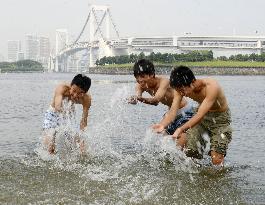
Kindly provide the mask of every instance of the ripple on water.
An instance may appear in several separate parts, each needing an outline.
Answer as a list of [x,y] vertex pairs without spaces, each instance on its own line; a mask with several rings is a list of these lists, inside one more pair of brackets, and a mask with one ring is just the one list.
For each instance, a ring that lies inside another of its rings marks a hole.
[[[19,91],[10,77],[8,82],[2,79],[6,87],[1,90],[1,117],[5,117],[4,123],[0,122],[2,139],[0,165],[0,203],[15,204],[261,204],[265,201],[264,196],[265,183],[263,177],[264,165],[255,161],[264,159],[262,154],[263,134],[264,110],[260,109],[258,114],[255,109],[263,107],[264,91],[261,92],[262,80],[256,79],[258,82],[250,81],[245,86],[243,76],[234,82],[234,77],[221,78],[231,103],[235,130],[228,157],[228,162],[225,168],[221,170],[213,169],[208,158],[198,163],[186,158],[180,150],[176,149],[174,142],[168,137],[161,137],[145,129],[163,115],[162,106],[153,107],[140,104],[132,106],[125,103],[124,99],[134,92],[131,78],[117,78],[117,83],[110,81],[106,82],[110,77],[97,77],[92,90],[93,102],[88,130],[83,134],[87,144],[87,157],[79,157],[79,151],[74,144],[65,144],[64,137],[58,140],[58,155],[51,157],[37,148],[35,154],[33,150],[41,131],[41,116],[50,101],[51,93],[58,81],[71,79],[72,75],[63,75],[59,77],[55,74],[50,76],[46,75],[32,77],[26,76],[15,78],[22,85]],[[10,97],[9,90],[14,90],[14,97]],[[255,95],[251,93],[254,89],[259,90]],[[238,92],[242,88],[246,88],[245,92]],[[5,154],[11,152],[15,154],[10,156]],[[33,92],[25,95],[31,88]],[[250,127],[256,127],[255,133]],[[36,104],[36,99],[43,99]],[[250,112],[240,112],[246,109]],[[17,156],[19,152],[25,154]],[[30,79],[30,83],[24,82]],[[259,81],[261,86],[256,85]],[[19,98],[20,102],[15,101]]]

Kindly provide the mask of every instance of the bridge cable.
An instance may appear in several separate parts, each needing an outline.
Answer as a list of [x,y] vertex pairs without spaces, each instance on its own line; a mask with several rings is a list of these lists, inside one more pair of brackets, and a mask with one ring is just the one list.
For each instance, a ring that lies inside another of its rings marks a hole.
[[108,8],[108,13],[110,17],[112,25],[113,25],[115,31],[118,38],[119,40],[120,38],[119,33],[117,29],[117,27],[113,20],[112,16]]
[[[99,21],[98,23],[97,15],[96,15],[94,10],[92,7],[92,11],[94,15],[97,26],[99,26]],[[105,41],[101,28],[99,28],[100,34],[102,38],[104,41],[105,43],[106,39]]]
[[89,12],[88,16],[82,29],[79,35],[76,40],[75,40],[73,44],[76,44],[78,40],[79,40],[83,33],[86,27],[90,17],[91,12]]
[[94,36],[95,36],[99,29],[99,28],[101,25],[106,15],[106,13],[105,11],[103,16],[104,17],[102,17],[100,22],[98,26],[97,27],[96,31],[94,32]]

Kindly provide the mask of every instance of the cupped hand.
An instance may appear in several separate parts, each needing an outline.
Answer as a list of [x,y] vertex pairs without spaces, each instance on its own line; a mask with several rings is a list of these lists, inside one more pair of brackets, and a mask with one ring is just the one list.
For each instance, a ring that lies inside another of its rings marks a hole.
[[161,133],[165,130],[163,125],[159,124],[154,124],[152,127],[153,130],[157,133]]
[[176,130],[172,136],[172,138],[178,139],[182,133],[183,131],[179,128],[177,129]]
[[137,97],[138,96],[132,96],[128,98],[127,99],[127,103],[132,104],[137,104],[137,100],[138,102]]

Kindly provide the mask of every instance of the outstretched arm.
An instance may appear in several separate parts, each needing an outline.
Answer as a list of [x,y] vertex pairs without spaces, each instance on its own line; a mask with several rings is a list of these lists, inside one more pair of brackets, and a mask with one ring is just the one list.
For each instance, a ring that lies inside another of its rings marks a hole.
[[139,101],[147,104],[154,105],[158,105],[158,104],[165,95],[167,90],[169,86],[169,81],[165,79],[162,79],[160,83],[159,87],[155,95],[155,96],[147,98],[146,97],[138,96],[137,99]]
[[140,86],[137,82],[135,89],[135,91],[136,95],[132,96],[131,97],[127,99],[127,102],[131,104],[137,104],[138,98],[139,97],[141,97],[143,92],[145,91],[140,87]]
[[164,131],[165,128],[175,119],[177,112],[180,107],[181,102],[182,98],[182,96],[176,91],[174,91],[174,98],[171,106],[169,110],[165,115],[163,119],[162,119],[160,123],[153,125],[153,129],[157,132],[159,133]]
[[213,85],[209,90],[209,87],[206,91],[206,96],[199,108],[197,113],[187,122],[181,126],[181,127],[176,130],[173,136],[176,137],[177,137],[182,133],[193,127],[198,124],[209,111],[215,102],[217,98],[218,93],[218,89],[219,89],[218,85]]
[[83,130],[84,130],[87,125],[87,121],[89,109],[91,105],[91,96],[89,95],[85,95],[84,99],[82,103],[83,107],[83,111],[81,120],[80,125],[80,129]]
[[65,91],[65,87],[64,85],[60,85],[56,87],[55,92],[54,98],[55,108],[56,111],[61,112],[62,110],[62,105],[63,95]]

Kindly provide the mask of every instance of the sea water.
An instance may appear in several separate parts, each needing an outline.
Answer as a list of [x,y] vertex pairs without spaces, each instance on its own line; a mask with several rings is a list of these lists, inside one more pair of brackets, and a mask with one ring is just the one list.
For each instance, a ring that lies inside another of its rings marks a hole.
[[[92,104],[89,114],[87,129],[83,132],[79,133],[85,141],[86,147],[86,155],[81,155],[78,146],[73,142],[74,126],[69,124],[62,127],[56,142],[58,152],[55,156],[51,156],[41,149],[42,122],[44,113],[50,103],[56,85],[64,81],[69,81],[73,78],[74,74],[9,74],[0,76],[1,93],[0,98],[0,140],[0,204],[265,204],[265,199],[264,195],[265,187],[264,173],[265,169],[264,145],[265,141],[264,135],[265,131],[264,86],[265,76],[214,76],[224,88],[231,109],[233,122],[233,138],[228,150],[224,168],[220,170],[212,167],[208,155],[202,160],[194,161],[186,157],[180,149],[176,147],[174,142],[170,136],[163,136],[153,133],[150,126],[158,122],[167,110],[164,105],[153,106],[140,103],[132,105],[126,103],[126,98],[134,93],[134,77],[128,76],[89,75],[92,79],[92,85],[90,91],[92,98]],[[78,124],[82,113],[81,105],[76,105],[76,120]]]

